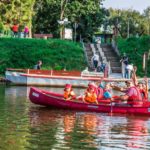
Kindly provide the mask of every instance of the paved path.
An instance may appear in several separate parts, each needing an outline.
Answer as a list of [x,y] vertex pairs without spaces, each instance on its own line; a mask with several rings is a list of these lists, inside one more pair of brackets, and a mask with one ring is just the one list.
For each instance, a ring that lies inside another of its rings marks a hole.
[[122,76],[122,74],[120,73],[113,73],[109,75],[109,79],[110,78],[123,79]]

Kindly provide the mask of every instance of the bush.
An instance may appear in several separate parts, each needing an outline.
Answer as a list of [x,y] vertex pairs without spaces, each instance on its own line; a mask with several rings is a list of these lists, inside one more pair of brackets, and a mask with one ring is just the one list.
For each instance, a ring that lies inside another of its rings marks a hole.
[[55,68],[59,70],[65,68],[68,70],[81,70],[85,68],[86,64],[83,51],[81,46],[77,43],[72,42],[63,40],[55,39],[43,40],[45,39],[27,39],[7,38],[0,38],[0,54],[1,52],[0,59],[0,73],[4,73],[5,69],[8,68],[32,68],[36,64],[38,60],[42,60],[43,63],[42,68],[45,69],[53,69]]

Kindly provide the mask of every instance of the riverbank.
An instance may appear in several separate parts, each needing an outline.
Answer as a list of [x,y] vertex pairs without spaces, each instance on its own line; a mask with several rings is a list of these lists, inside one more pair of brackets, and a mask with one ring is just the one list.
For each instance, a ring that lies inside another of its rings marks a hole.
[[46,40],[42,39],[28,39],[8,38],[0,38],[0,54],[1,52],[0,59],[0,74],[4,74],[6,68],[15,68],[22,69],[26,68],[33,69],[33,68],[36,64],[38,60],[42,60],[43,64],[42,65],[42,69],[49,70],[51,69],[56,70],[60,70],[64,69],[69,70],[82,70],[87,66],[84,54],[82,47],[80,43],[76,43],[71,41],[55,39],[50,39]]
[[4,83],[9,82],[5,77],[0,76],[0,83]]

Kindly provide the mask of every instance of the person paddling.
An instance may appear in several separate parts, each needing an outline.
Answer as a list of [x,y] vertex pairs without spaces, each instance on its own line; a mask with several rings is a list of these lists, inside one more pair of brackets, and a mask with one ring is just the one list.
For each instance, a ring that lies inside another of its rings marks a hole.
[[132,81],[127,81],[125,82],[127,86],[127,91],[126,89],[125,94],[120,96],[120,99],[128,102],[126,103],[128,104],[143,104],[142,101],[142,97],[140,92],[138,88],[134,85]]
[[137,69],[136,65],[133,70],[132,77],[132,79],[134,84],[139,90],[141,94],[143,102],[144,101],[148,101],[148,87],[149,89],[148,84],[148,80],[145,76],[144,82],[145,80],[145,83],[141,82],[138,82],[136,74]]
[[71,84],[67,84],[65,85],[64,94],[64,99],[67,100],[72,100],[76,98],[76,96],[72,88],[72,85]]

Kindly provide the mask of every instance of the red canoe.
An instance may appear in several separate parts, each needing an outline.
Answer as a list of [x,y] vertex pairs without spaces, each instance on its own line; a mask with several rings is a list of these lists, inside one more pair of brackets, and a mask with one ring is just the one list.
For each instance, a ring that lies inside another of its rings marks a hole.
[[113,102],[112,104],[105,101],[107,100],[101,100],[100,104],[91,104],[83,103],[82,101],[76,100],[70,101],[66,101],[63,99],[63,95],[61,94],[50,92],[43,90],[37,89],[39,88],[33,88],[33,86],[30,90],[30,92],[29,97],[32,103],[45,106],[51,106],[51,107],[67,109],[74,110],[86,111],[97,112],[105,112],[109,113],[111,112],[115,113],[132,114],[146,115],[150,115],[150,102],[146,102],[142,105],[138,105],[130,106],[126,104],[120,103],[115,103]]

